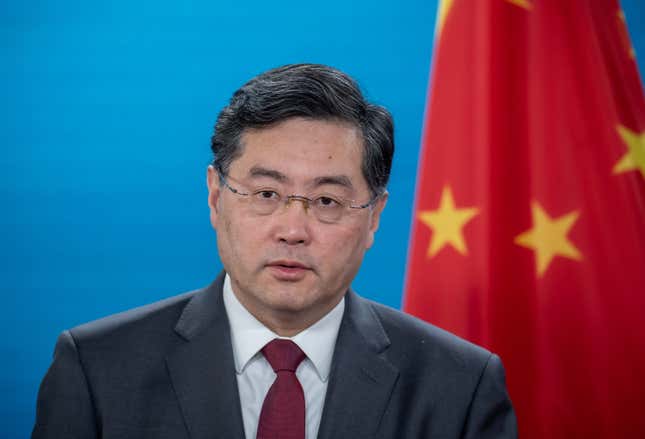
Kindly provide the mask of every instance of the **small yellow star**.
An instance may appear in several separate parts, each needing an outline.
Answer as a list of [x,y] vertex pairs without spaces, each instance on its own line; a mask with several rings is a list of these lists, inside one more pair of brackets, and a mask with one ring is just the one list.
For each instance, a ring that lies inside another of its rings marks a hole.
[[555,256],[561,256],[575,260],[579,260],[583,258],[580,252],[568,239],[567,235],[577,220],[579,215],[579,211],[574,211],[558,218],[551,218],[537,202],[533,202],[531,206],[533,225],[531,229],[517,236],[514,241],[518,245],[529,248],[535,251],[536,255],[536,270],[539,278],[543,275]]
[[509,2],[517,6],[524,8],[528,10],[532,9],[533,5],[532,4],[529,0],[506,0]]
[[613,168],[613,173],[618,174],[633,170],[639,169],[644,179],[645,177],[645,131],[640,133],[636,133],[621,125],[617,125],[617,130],[620,136],[627,147],[628,151]]
[[630,40],[629,35],[627,28],[627,23],[625,14],[623,10],[620,8],[617,12],[617,16],[619,21],[619,31],[623,40],[623,44],[624,44],[630,58],[635,60],[636,55],[635,50]]
[[436,30],[437,34],[440,35],[444,23],[449,13],[453,3],[453,0],[440,0],[439,8],[438,13],[438,18]]
[[478,208],[456,208],[453,196],[449,186],[444,186],[442,193],[439,208],[431,211],[421,211],[418,216],[421,222],[432,229],[433,232],[431,242],[428,248],[427,257],[433,257],[445,246],[450,245],[463,255],[467,254],[467,249],[464,238],[462,229],[472,218],[478,214]]

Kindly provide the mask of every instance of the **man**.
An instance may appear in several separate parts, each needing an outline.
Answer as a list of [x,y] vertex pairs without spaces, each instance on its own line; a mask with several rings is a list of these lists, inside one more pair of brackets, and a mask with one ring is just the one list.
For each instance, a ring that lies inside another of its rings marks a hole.
[[215,160],[207,169],[208,201],[224,272],[206,288],[71,329],[60,336],[52,364],[40,388],[33,438],[308,438],[516,438],[515,416],[505,388],[503,367],[497,356],[421,321],[360,297],[349,288],[367,249],[371,247],[388,194],[386,190],[394,148],[392,119],[384,108],[367,103],[352,78],[327,66],[303,64],[282,67],[259,75],[237,91],[218,117],[212,142]]

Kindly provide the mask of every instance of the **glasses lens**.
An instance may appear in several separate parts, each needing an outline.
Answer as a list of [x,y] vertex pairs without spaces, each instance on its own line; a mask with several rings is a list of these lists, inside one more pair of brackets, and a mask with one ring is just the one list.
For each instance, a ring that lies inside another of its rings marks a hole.
[[341,220],[345,209],[345,205],[338,197],[324,196],[320,196],[315,198],[314,198],[310,204],[315,216],[322,222],[337,222]]
[[274,190],[266,189],[254,191],[251,195],[251,206],[254,212],[259,215],[268,215],[273,213],[281,203],[281,195]]

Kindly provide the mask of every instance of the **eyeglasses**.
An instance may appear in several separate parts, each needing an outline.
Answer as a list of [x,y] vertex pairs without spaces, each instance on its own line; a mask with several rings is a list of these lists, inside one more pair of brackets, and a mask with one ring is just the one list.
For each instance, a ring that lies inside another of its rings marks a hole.
[[374,196],[371,200],[364,204],[360,205],[354,205],[354,200],[347,200],[337,195],[325,192],[309,196],[293,195],[285,195],[275,188],[264,186],[253,188],[249,188],[246,192],[232,187],[228,182],[226,177],[219,171],[219,179],[232,193],[244,197],[249,201],[249,207],[254,214],[261,216],[271,215],[283,204],[288,208],[292,201],[301,201],[306,212],[310,210],[318,221],[325,223],[337,223],[342,221],[344,217],[354,210],[364,209],[373,206],[380,195]]

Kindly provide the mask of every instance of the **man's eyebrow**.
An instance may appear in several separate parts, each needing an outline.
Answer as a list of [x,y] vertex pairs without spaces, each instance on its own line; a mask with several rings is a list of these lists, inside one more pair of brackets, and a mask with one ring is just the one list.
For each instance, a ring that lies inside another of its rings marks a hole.
[[317,187],[325,185],[334,185],[341,186],[348,189],[352,189],[354,188],[350,178],[345,175],[333,175],[329,176],[323,176],[315,178],[312,185],[313,187]]
[[253,166],[248,173],[250,177],[267,177],[275,180],[279,182],[285,182],[288,180],[287,176],[276,170],[269,169],[258,166]]
[[[349,189],[355,189],[349,177],[341,174],[342,175],[332,175],[316,177],[312,181],[308,186],[315,188],[326,185],[334,185],[343,187]],[[281,183],[288,183],[289,179],[287,176],[276,170],[256,165],[251,168],[248,173],[251,178],[269,178]]]

